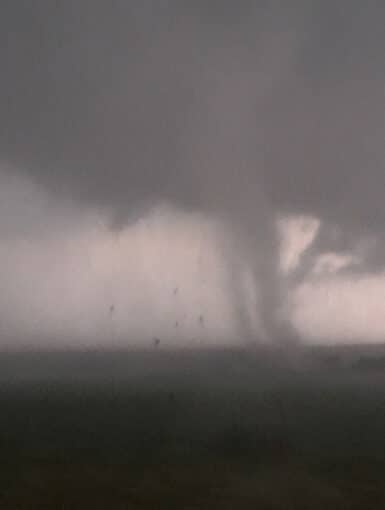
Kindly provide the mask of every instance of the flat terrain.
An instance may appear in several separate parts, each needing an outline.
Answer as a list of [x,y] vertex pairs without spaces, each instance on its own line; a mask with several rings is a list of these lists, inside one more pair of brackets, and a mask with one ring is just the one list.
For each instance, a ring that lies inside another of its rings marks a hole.
[[311,348],[288,351],[255,350],[195,351],[89,352],[1,353],[0,360],[0,509],[5,509],[224,509],[385,509],[385,388],[384,347],[359,347]]

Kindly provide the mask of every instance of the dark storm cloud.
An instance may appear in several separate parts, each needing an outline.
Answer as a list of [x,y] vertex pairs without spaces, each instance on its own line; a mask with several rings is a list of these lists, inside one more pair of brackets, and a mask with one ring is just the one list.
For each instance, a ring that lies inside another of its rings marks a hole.
[[[207,100],[215,91],[209,79],[228,80],[231,73],[243,73],[249,97],[240,99],[235,89],[230,108],[236,110],[238,101],[248,102],[256,117],[255,125],[246,122],[242,135],[249,138],[251,129],[259,152],[255,154],[255,165],[244,172],[251,185],[258,181],[253,174],[263,174],[266,190],[278,208],[315,213],[342,221],[362,222],[366,227],[384,224],[385,212],[383,205],[384,77],[383,57],[385,46],[383,23],[385,8],[381,2],[292,2],[290,7],[282,2],[100,2],[3,1],[1,8],[0,156],[5,160],[16,163],[46,185],[80,199],[127,206],[134,201],[151,200],[163,195],[180,202],[197,201],[202,183],[192,171],[195,139],[187,141],[195,114],[198,130],[203,123]],[[267,80],[268,89],[258,98],[263,80]],[[227,147],[219,147],[226,159]]]

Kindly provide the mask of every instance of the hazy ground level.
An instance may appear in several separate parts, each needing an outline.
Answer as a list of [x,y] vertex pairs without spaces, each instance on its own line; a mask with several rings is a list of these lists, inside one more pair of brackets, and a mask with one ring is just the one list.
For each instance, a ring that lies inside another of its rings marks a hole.
[[1,354],[0,359],[1,378],[0,405],[0,505],[1,509],[36,508],[187,509],[191,508],[326,509],[372,509],[385,508],[385,376],[376,363],[373,367],[358,362],[364,357],[381,359],[381,350],[363,352],[348,350],[320,349],[286,357],[238,351],[208,352]]

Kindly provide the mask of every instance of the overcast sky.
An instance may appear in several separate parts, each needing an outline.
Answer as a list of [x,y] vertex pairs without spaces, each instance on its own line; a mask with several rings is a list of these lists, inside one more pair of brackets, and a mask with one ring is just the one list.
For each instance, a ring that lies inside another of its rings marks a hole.
[[385,337],[385,166],[385,29],[385,4],[380,1],[252,1],[58,0],[2,0],[0,10],[0,270],[2,289],[0,300],[0,345],[46,345],[147,344],[159,336],[168,345],[191,345],[220,342],[267,341],[296,337],[313,342],[383,341]]

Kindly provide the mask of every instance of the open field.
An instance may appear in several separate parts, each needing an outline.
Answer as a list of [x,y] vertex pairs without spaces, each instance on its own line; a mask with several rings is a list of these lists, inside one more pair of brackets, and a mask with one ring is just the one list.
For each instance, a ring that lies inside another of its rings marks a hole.
[[255,508],[262,509],[385,509],[385,370],[380,369],[384,348],[307,348],[288,353],[265,351],[201,351],[6,353],[0,354],[0,509],[83,509],[87,508],[132,509]]

